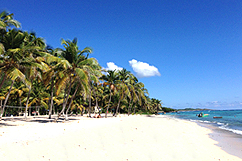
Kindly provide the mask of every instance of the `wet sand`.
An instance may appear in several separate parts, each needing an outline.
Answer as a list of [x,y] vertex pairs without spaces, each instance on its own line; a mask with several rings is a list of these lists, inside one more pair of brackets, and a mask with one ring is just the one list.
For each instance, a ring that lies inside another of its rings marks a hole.
[[242,135],[236,134],[232,132],[225,130],[218,128],[220,127],[213,126],[209,124],[203,123],[198,123],[200,126],[208,128],[212,130],[212,133],[209,134],[209,137],[218,142],[216,145],[218,146],[223,150],[229,153],[230,154],[237,156],[240,158],[242,158]]

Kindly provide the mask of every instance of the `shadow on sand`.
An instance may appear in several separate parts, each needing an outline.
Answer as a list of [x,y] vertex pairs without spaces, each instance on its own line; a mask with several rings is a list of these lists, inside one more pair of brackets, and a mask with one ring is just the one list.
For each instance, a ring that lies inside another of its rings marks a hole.
[[0,122],[0,127],[9,126],[17,126],[12,124],[6,123],[4,123]]
[[0,126],[16,126],[11,124],[11,123],[20,122],[28,122],[45,123],[61,123],[65,122],[67,123],[73,121],[78,120],[78,117],[73,117],[73,116],[68,118],[68,121],[65,121],[64,117],[61,117],[55,122],[56,117],[52,117],[52,119],[50,119],[46,116],[30,116],[32,117],[27,117],[27,121],[24,117],[3,117],[1,122],[0,120]]

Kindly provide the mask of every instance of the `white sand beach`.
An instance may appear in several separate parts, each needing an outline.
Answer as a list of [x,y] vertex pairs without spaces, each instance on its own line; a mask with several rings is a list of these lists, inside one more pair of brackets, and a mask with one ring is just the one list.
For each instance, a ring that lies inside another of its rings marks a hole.
[[198,126],[196,123],[182,120],[174,119],[164,116],[131,116],[124,115],[114,118],[106,118],[96,119],[84,117],[75,118],[76,120],[64,123],[47,123],[32,118],[33,122],[17,121],[0,121],[0,161],[7,161],[15,160],[22,161],[74,161],[81,160],[90,161],[94,160],[109,161],[158,161],[162,160],[167,161],[223,161],[231,160],[238,161],[242,159],[227,153],[217,146],[217,142],[211,139],[209,135],[212,131],[206,128]]

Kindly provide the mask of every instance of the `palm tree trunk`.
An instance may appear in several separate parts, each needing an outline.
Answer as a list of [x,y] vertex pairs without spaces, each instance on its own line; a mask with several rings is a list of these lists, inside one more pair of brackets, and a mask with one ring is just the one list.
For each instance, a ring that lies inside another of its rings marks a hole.
[[64,109],[65,110],[68,99],[68,98],[70,94],[72,84],[71,81],[71,77],[70,79],[70,83],[68,88],[68,92],[66,98],[64,98],[63,103],[63,107],[60,113],[58,114],[56,120],[55,118],[55,122],[58,120],[62,113],[64,113]]
[[0,122],[2,120],[2,116],[4,112],[5,107],[7,102],[12,88],[14,83],[14,80],[12,80],[12,84],[11,85],[8,93],[6,98],[5,99],[4,104],[2,108],[0,118]]
[[28,114],[29,112],[28,116],[31,116],[31,108],[28,108]]
[[[21,106],[22,108],[21,103],[21,95],[19,98],[20,107],[19,109],[19,113],[22,112]],[[19,115],[18,114],[18,116],[19,116]]]
[[55,116],[56,113],[54,103],[53,104],[53,113]]
[[110,96],[108,106],[105,114],[105,118],[107,118],[107,113],[110,105],[111,99],[111,86],[110,88]]
[[90,118],[91,116],[91,92],[89,95],[89,103],[88,114]]
[[82,117],[84,113],[84,109],[82,107],[81,111],[81,115]]
[[0,105],[1,109],[0,107],[0,110],[2,110],[2,99],[0,102],[1,102]]
[[157,110],[156,114],[158,115],[159,105],[157,103]]
[[2,81],[0,85],[0,90],[3,85],[3,83],[4,83],[7,76],[5,73]]
[[132,93],[131,96],[129,103],[128,112],[128,117],[130,115],[131,105],[132,97]]
[[[29,99],[31,91],[31,87],[30,86],[29,90],[26,103],[25,112],[25,120],[27,120],[27,112]],[[32,85],[32,80],[31,83]]]
[[52,77],[51,86],[51,102],[49,110],[49,119],[51,119],[52,110],[53,104],[53,91],[54,81]]
[[38,108],[38,117],[40,114],[39,110],[40,108],[39,106]]
[[[99,109],[97,97],[96,93],[95,92],[95,97],[96,105],[95,105],[98,110],[99,116],[100,114],[100,110]],[[96,111],[95,110],[95,112],[96,112]]]
[[78,82],[78,84],[74,93],[71,98],[68,108],[66,111],[66,115],[65,119],[67,122],[68,118],[68,112],[71,106],[71,104],[75,96],[80,84]]
[[95,95],[96,107],[99,107],[98,104],[97,96]]
[[121,96],[118,102],[118,103],[115,114],[114,115],[116,118],[117,116],[117,115],[119,108],[121,100],[122,97]]

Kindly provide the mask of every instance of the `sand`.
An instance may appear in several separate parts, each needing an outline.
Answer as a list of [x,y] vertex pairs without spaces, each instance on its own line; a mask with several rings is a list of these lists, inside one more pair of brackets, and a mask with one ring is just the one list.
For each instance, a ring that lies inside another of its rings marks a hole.
[[162,160],[167,161],[207,161],[242,160],[241,158],[229,154],[221,149],[221,147],[215,145],[219,144],[208,136],[213,132],[210,129],[196,125],[196,123],[183,120],[175,119],[164,116],[132,116],[122,115],[121,117],[96,119],[84,117],[74,118],[69,122],[49,123],[44,120],[33,118],[27,122],[14,119],[11,121],[0,121],[0,161],[16,160],[21,161],[74,161],[81,160],[90,161],[94,160],[109,161],[158,161]]

